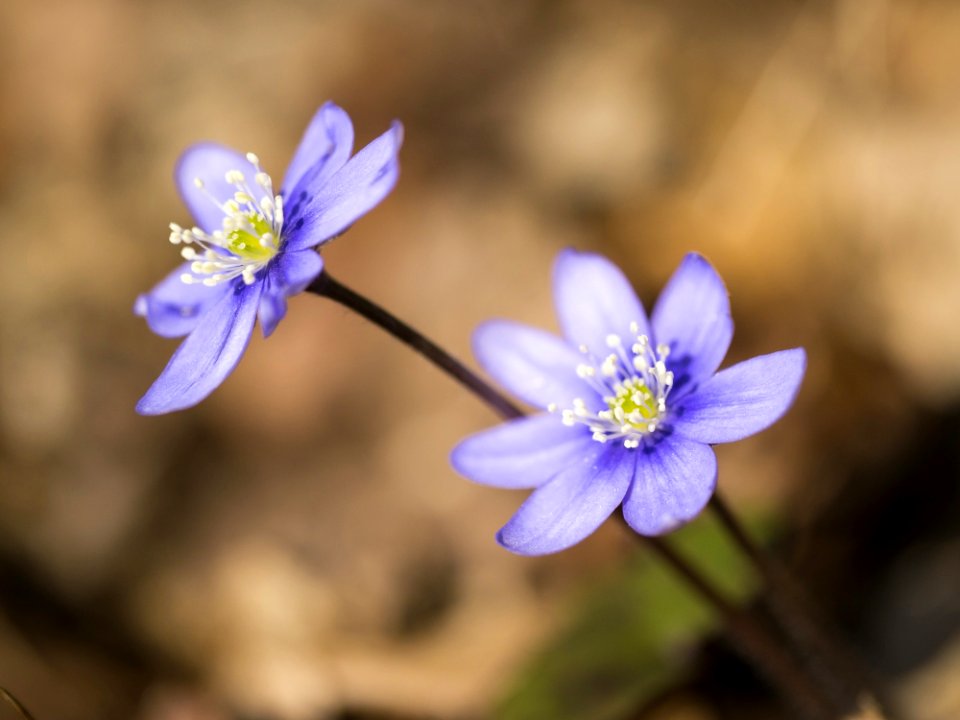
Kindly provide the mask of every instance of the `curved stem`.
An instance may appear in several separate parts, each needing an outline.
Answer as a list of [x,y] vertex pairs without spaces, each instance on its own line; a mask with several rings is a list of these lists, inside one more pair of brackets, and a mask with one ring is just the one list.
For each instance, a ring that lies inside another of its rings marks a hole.
[[[717,609],[744,654],[755,662],[779,689],[808,720],[834,720],[839,716],[830,710],[829,703],[798,669],[793,667],[791,658],[781,650],[766,632],[764,627],[747,613],[731,604],[718,593],[706,579],[662,541],[652,538],[646,538],[651,547]],[[505,420],[523,417],[525,413],[501,393],[455,358],[423,335],[376,304],[335,280],[325,271],[305,289],[310,292],[333,300],[361,315],[416,351],[473,393]]]
[[720,494],[715,492],[710,502],[711,507],[724,527],[753,565],[763,580],[766,591],[763,597],[771,615],[796,653],[804,661],[823,687],[829,690],[833,700],[842,704],[851,713],[865,701],[872,701],[867,690],[866,674],[859,669],[857,661],[825,632],[822,624],[814,619],[798,585],[787,569],[771,555],[754,542]]
[[420,333],[376,304],[335,280],[325,271],[306,289],[310,292],[329,298],[354,311],[380,327],[423,356],[477,396],[503,418],[508,419],[519,418],[525,414],[501,393],[454,357]]
[[25,720],[34,720],[33,716],[17,698],[4,688],[0,687],[0,698],[2,698]]
[[775,642],[757,618],[745,610],[729,602],[665,541],[656,537],[645,537],[637,535],[667,564],[711,604],[724,621],[734,644],[741,654],[764,674],[794,706],[797,712],[806,718],[831,720],[841,716],[830,702],[800,669],[796,667],[791,656]]

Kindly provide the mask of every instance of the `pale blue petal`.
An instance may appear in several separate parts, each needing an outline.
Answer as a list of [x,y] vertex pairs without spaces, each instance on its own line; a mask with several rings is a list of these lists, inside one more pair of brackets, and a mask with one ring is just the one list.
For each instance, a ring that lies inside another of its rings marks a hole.
[[754,434],[768,427],[778,420],[793,403],[805,373],[806,355],[802,347],[753,358],[721,371],[701,385],[681,402],[673,413],[671,423],[677,433],[704,443],[719,443],[736,441]]
[[634,471],[635,455],[622,448],[593,443],[581,457],[553,479],[535,490],[498,534],[497,539],[507,549],[522,555],[541,555],[560,551],[580,542],[595,531],[614,511],[624,498]]
[[274,294],[267,287],[261,297],[258,312],[258,317],[264,338],[269,337],[276,329],[280,322],[285,316],[287,308],[286,297],[282,293]]
[[475,482],[496,487],[515,489],[536,487],[551,479],[564,469],[577,462],[596,444],[585,426],[566,427],[556,414],[542,414],[510,421],[469,437],[456,446],[451,454],[451,463],[460,474]]
[[266,284],[260,301],[259,318],[264,337],[269,337],[286,314],[286,298],[299,293],[320,274],[323,268],[323,262],[319,254],[310,249],[296,252],[283,252],[272,262],[267,270]]
[[[192,214],[196,225],[208,233],[221,229],[224,214],[218,205],[233,197],[237,188],[225,181],[225,174],[231,170],[238,170],[242,172],[258,203],[265,193],[255,181],[256,168],[241,153],[216,143],[204,142],[189,147],[179,158],[174,173],[175,181],[184,203]],[[196,177],[203,182],[204,188],[196,187],[195,182]]]
[[[586,345],[594,356],[602,358],[610,352],[606,338],[612,334],[618,335],[627,347],[631,346],[637,334],[650,335],[645,311],[626,277],[611,261],[597,254],[563,250],[554,264],[553,277],[554,298],[559,322],[564,335],[574,346]],[[636,331],[630,330],[633,323],[638,327]]]
[[241,284],[232,284],[232,290],[205,313],[196,328],[180,345],[161,374],[137,405],[137,412],[146,415],[161,414],[190,407],[201,401],[217,388],[236,366],[246,347],[251,336],[262,289],[262,282],[247,286]]
[[208,287],[199,282],[188,284],[182,282],[181,275],[190,273],[190,263],[185,263],[171,273],[147,293],[138,296],[134,308],[135,314],[145,318],[150,329],[155,333],[164,337],[179,337],[190,333],[196,326],[201,316],[222,298],[227,288],[225,284]]
[[402,126],[395,122],[391,129],[373,141],[359,152],[322,184],[299,183],[294,197],[286,201],[289,209],[285,212],[284,233],[289,250],[298,250],[319,245],[343,232],[358,219],[382,201],[395,185],[399,172],[398,154],[402,141]]
[[700,513],[714,492],[717,479],[717,463],[714,451],[707,445],[672,434],[649,446],[642,446],[634,451],[637,458],[635,475],[623,503],[623,514],[626,521],[636,532],[646,536],[661,535],[692,519]]
[[343,109],[331,102],[327,102],[319,109],[310,122],[288,167],[282,185],[282,193],[286,199],[296,195],[297,186],[301,181],[316,186],[323,183],[346,163],[352,151],[354,136],[353,126],[349,116]]
[[482,323],[473,334],[473,354],[486,371],[513,394],[530,404],[545,409],[554,402],[562,409],[570,409],[574,398],[582,398],[590,409],[596,409],[600,401],[597,392],[576,374],[576,368],[583,360],[583,356],[560,338],[541,330],[510,321],[496,320]]
[[706,259],[696,253],[690,253],[684,259],[660,295],[651,317],[651,321],[655,342],[670,346],[670,356],[666,365],[675,373],[674,398],[678,397],[701,381],[711,376],[720,365],[729,347],[733,332],[733,323],[730,315],[729,300],[723,281]]

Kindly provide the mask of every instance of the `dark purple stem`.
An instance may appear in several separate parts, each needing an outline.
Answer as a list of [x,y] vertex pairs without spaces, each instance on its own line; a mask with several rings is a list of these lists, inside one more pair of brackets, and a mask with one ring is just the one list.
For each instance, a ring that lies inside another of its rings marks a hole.
[[808,719],[834,720],[847,715],[837,709],[816,684],[795,665],[793,658],[776,643],[756,615],[734,605],[721,595],[681,556],[670,545],[660,538],[636,536],[641,538],[656,554],[713,606],[723,620],[735,646],[746,659],[754,664],[793,706],[797,713]]
[[873,702],[864,673],[854,656],[832,636],[825,631],[822,621],[815,618],[797,582],[785,567],[753,541],[731,509],[719,494],[715,493],[710,502],[711,507],[726,530],[750,561],[763,580],[765,586],[764,603],[786,639],[823,686],[830,692],[831,698],[853,712],[866,698]]
[[521,417],[525,414],[507,398],[454,357],[423,335],[376,304],[335,280],[325,270],[307,289],[307,291],[329,298],[354,311],[380,327],[423,356],[477,396],[499,415],[505,419],[513,419]]
[[34,720],[33,716],[17,698],[4,688],[0,687],[0,698],[2,698],[25,720]]
[[[738,648],[760,668],[807,720],[834,720],[840,716],[829,708],[829,702],[798,668],[794,667],[792,658],[773,639],[762,625],[748,613],[725,600],[698,572],[661,540],[653,538],[644,538],[651,548],[711,604],[724,620]],[[507,398],[454,357],[423,335],[376,304],[333,279],[327,272],[323,272],[306,290],[333,300],[371,321],[423,356],[473,393],[504,419],[516,419],[526,414]]]

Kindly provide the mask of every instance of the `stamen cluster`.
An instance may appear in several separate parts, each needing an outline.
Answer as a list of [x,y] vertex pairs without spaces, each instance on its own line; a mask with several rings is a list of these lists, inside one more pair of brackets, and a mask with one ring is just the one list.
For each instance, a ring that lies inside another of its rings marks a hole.
[[246,157],[256,170],[254,181],[263,191],[256,194],[248,183],[242,171],[236,169],[225,172],[225,181],[236,189],[231,199],[221,202],[208,191],[200,178],[195,178],[194,183],[224,214],[221,229],[209,234],[197,227],[185,229],[175,223],[170,224],[170,243],[187,245],[181,251],[182,258],[191,262],[190,273],[183,273],[180,278],[185,284],[202,283],[210,287],[241,277],[247,285],[253,284],[255,275],[279,252],[283,217],[283,197],[274,193],[271,177],[261,170],[257,156],[248,152]]
[[665,362],[670,348],[662,344],[653,349],[647,336],[639,333],[639,325],[635,322],[629,327],[636,339],[628,349],[619,335],[611,334],[607,336],[606,343],[611,352],[600,361],[584,345],[578,349],[591,360],[577,365],[576,374],[594,388],[608,408],[594,413],[583,398],[573,398],[573,408],[560,409],[555,403],[548,407],[551,412],[560,412],[563,423],[568,426],[584,424],[591,430],[593,439],[599,442],[622,439],[624,447],[629,449],[638,447],[642,438],[657,430],[666,413],[666,399],[673,385],[673,373],[666,368]]

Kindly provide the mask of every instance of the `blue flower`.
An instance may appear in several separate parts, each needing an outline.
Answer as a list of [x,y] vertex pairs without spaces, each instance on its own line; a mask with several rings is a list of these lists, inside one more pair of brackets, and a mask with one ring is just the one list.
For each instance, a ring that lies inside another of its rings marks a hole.
[[805,373],[806,353],[800,348],[759,356],[718,372],[734,332],[726,289],[713,267],[699,254],[687,255],[659,298],[650,319],[624,275],[609,260],[594,254],[563,251],[556,262],[553,277],[556,310],[564,338],[513,322],[497,320],[482,324],[474,334],[474,353],[485,370],[520,399],[549,412],[510,421],[465,439],[454,449],[451,460],[457,471],[473,481],[501,488],[536,488],[496,537],[505,548],[523,555],[539,555],[566,549],[592,534],[620,505],[626,522],[641,535],[661,535],[694,518],[711,498],[717,482],[717,462],[711,444],[735,441],[763,430],[782,416],[792,403]]
[[145,318],[150,329],[163,337],[187,336],[160,375],[136,406],[139,414],[159,414],[187,408],[203,400],[233,371],[249,342],[258,316],[264,337],[270,336],[286,312],[286,298],[302,291],[320,274],[324,262],[314,249],[343,232],[390,193],[399,175],[397,155],[403,138],[399,122],[352,157],[353,123],[345,111],[329,101],[316,112],[291,161],[278,194],[254,153],[243,155],[218,144],[200,143],[185,150],[175,169],[175,182],[197,225],[186,229],[171,223],[170,242],[181,247],[184,263],[136,302],[134,312]]

